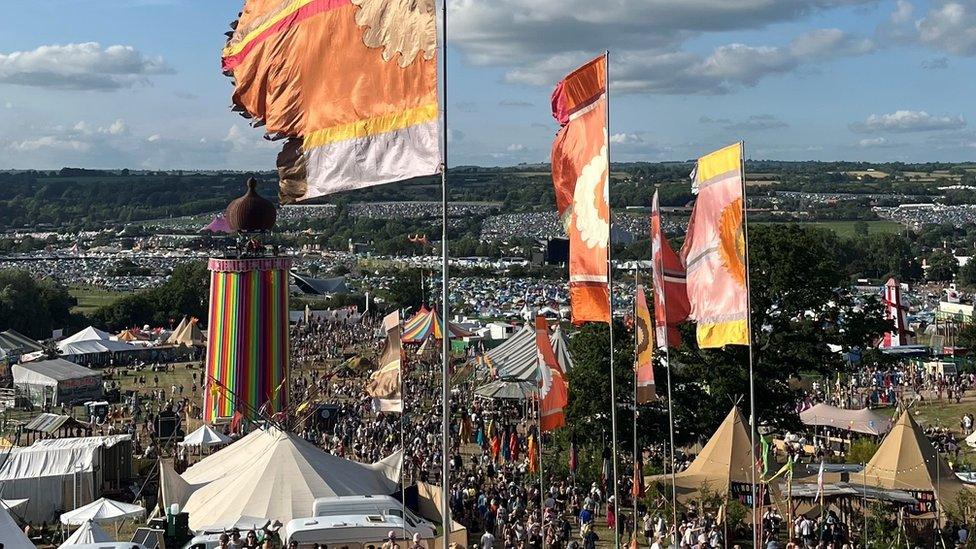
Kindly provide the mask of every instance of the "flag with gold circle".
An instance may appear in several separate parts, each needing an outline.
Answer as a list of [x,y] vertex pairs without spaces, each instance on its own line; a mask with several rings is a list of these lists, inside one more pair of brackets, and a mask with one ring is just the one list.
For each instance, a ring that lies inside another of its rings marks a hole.
[[651,316],[648,307],[643,287],[638,285],[635,303],[636,315],[636,345],[637,349],[635,366],[637,382],[637,404],[643,404],[657,400],[652,360],[654,346]]
[[687,271],[687,289],[690,306],[689,318],[697,322],[697,338],[700,348],[719,348],[729,345],[749,345],[748,328],[748,291],[745,250],[743,179],[743,148],[740,142],[709,154],[699,159],[694,174],[693,191],[698,195],[689,224],[687,236],[681,251]]

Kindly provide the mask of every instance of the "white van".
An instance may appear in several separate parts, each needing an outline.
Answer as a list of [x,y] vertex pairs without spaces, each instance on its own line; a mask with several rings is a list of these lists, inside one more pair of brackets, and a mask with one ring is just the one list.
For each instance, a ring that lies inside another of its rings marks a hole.
[[[282,529],[284,547],[290,547],[294,541],[300,549],[314,548],[316,544],[325,545],[330,549],[380,549],[387,539],[390,531],[396,532],[397,540],[402,542],[411,539],[417,529],[404,526],[402,519],[392,516],[352,514],[315,517],[289,521]],[[433,536],[427,537],[421,532],[421,537],[427,540],[432,540]]]
[[435,535],[435,526],[430,522],[414,514],[410,509],[406,509],[405,518],[403,512],[404,508],[399,501],[390,496],[342,496],[318,498],[313,501],[312,518],[346,515],[380,515],[386,517],[394,517],[405,520],[408,531],[412,532],[419,532],[423,539],[432,539]]

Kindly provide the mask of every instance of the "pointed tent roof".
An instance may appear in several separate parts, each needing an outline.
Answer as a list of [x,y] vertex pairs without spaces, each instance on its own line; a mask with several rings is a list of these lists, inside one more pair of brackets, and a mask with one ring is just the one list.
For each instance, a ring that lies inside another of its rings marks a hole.
[[3,542],[5,549],[37,549],[27,537],[11,516],[7,509],[0,507],[0,539]]
[[172,345],[183,345],[188,347],[205,345],[205,339],[202,332],[199,328],[197,319],[184,317],[175,331],[171,334],[166,343]]
[[119,341],[123,341],[127,342],[140,340],[141,338],[137,335],[130,329],[126,329],[118,334],[117,338]]
[[[734,406],[724,420],[689,467],[675,475],[675,482],[680,499],[695,497],[704,485],[714,492],[724,494],[728,492],[732,483],[751,483],[753,468],[752,464],[750,436],[738,408]],[[670,483],[670,475],[656,475],[649,478],[651,482]]]
[[113,337],[106,332],[95,328],[92,325],[83,330],[68,337],[59,342],[59,347],[63,347],[69,344],[84,341],[110,341]]
[[207,424],[203,425],[191,433],[185,436],[183,441],[178,444],[182,446],[197,446],[208,447],[216,445],[227,444],[233,441],[231,438],[217,431]]
[[968,488],[956,476],[946,461],[935,449],[909,411],[905,411],[897,421],[872,458],[864,467],[864,482],[869,485],[888,489],[933,492],[943,505],[953,504],[960,492]]
[[403,456],[398,452],[375,464],[365,465],[329,454],[294,434],[272,428],[255,431],[230,446],[211,455],[189,468],[182,476],[185,485],[174,482],[169,483],[172,492],[188,492],[183,510],[189,513],[191,529],[235,524],[242,517],[259,517],[286,523],[292,519],[307,516],[315,499],[322,497],[356,495],[389,495],[396,490]]
[[113,538],[98,525],[92,521],[87,521],[72,533],[58,548],[62,549],[76,545],[115,542]]
[[60,522],[67,525],[82,525],[87,521],[102,522],[118,522],[128,518],[136,518],[145,515],[145,509],[139,505],[122,502],[102,497],[86,505],[60,515]]
[[[538,354],[536,342],[535,328],[529,324],[525,324],[521,329],[510,337],[503,343],[485,354],[485,362],[495,368],[498,378],[509,380],[521,380],[538,381],[540,377]],[[569,372],[573,366],[564,332],[559,327],[549,336],[557,359],[564,372]]]
[[[442,339],[442,322],[436,308],[428,309],[422,306],[420,310],[412,317],[404,322],[401,339],[402,343],[410,343],[419,344],[431,337],[435,339]],[[452,338],[461,338],[470,337],[474,334],[458,326],[454,322],[449,322]]]

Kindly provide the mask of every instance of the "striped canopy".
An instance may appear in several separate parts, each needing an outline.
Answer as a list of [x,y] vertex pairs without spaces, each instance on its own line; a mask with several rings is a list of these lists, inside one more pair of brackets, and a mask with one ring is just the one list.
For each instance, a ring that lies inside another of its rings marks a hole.
[[[439,339],[443,338],[442,322],[436,308],[429,309],[422,306],[418,312],[404,323],[401,341],[408,344],[420,344],[430,338]],[[453,323],[449,323],[452,338],[460,339],[474,335]]]
[[[540,375],[539,362],[535,331],[533,326],[526,324],[521,330],[507,339],[504,343],[488,351],[481,359],[476,361],[481,370],[488,370],[487,375],[494,375],[501,379],[539,381]],[[559,327],[549,336],[557,359],[564,372],[569,372],[573,367],[565,334]]]

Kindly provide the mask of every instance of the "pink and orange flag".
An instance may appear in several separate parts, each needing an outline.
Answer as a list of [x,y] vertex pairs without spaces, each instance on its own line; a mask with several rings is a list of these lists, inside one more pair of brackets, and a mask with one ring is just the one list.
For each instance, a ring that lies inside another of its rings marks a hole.
[[535,321],[538,358],[541,373],[540,390],[540,427],[542,432],[551,431],[566,425],[564,410],[568,403],[568,388],[562,371],[551,345],[547,322],[543,316],[539,315]]
[[283,204],[331,193],[438,173],[440,162],[436,58],[437,46],[435,0],[248,0],[222,53],[222,70],[234,78],[233,108],[257,120],[255,125],[265,125],[268,137],[288,139],[277,160]]
[[658,349],[664,349],[668,346],[677,347],[682,342],[677,326],[688,318],[690,307],[688,299],[686,273],[680,257],[674,252],[663,232],[657,191],[652,200],[651,233],[653,278],[655,313],[655,333]]
[[653,366],[653,350],[654,344],[651,318],[643,287],[638,284],[635,302],[636,332],[636,342],[637,350],[635,360],[635,366],[637,389],[637,404],[644,404],[657,400]]
[[607,66],[605,57],[601,56],[580,67],[558,84],[552,96],[552,114],[562,126],[554,142],[552,152],[552,174],[558,211],[570,242],[569,282],[573,324],[579,324],[590,321],[610,322],[608,262],[608,245],[610,234],[609,181],[609,160],[606,113]]
[[687,290],[690,306],[690,318],[697,322],[697,338],[700,348],[719,348],[728,345],[749,345],[748,328],[748,290],[745,251],[742,144],[738,143],[699,158],[695,172],[693,189],[698,195],[689,224],[687,236],[681,252],[687,271]]

